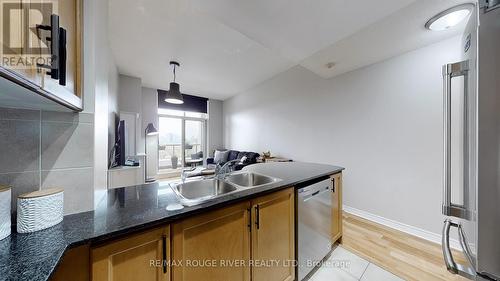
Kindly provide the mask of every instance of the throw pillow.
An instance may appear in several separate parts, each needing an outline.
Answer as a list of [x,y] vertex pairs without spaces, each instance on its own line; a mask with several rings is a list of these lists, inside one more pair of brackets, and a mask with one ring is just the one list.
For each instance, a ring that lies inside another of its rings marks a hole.
[[227,162],[227,158],[228,158],[229,151],[225,150],[226,151],[216,150],[215,149],[214,158],[214,163],[223,163]]

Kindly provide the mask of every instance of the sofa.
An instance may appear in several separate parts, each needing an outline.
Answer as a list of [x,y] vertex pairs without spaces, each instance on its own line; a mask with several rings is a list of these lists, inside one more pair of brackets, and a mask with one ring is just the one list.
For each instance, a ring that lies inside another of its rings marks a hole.
[[243,158],[245,160],[238,163],[234,166],[234,170],[241,170],[243,167],[256,163],[258,158],[260,156],[258,153],[254,152],[249,152],[233,150],[218,150],[221,152],[227,153],[227,157],[220,159],[219,163],[216,163],[215,158],[216,157],[208,158],[207,159],[207,165],[209,166],[213,166],[217,164],[221,164],[222,165],[227,162],[230,161]]

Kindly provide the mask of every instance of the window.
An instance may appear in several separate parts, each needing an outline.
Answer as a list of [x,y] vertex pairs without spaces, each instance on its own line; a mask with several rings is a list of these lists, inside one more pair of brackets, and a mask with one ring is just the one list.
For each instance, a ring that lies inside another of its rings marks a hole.
[[160,172],[179,172],[184,167],[203,165],[206,157],[207,125],[207,121],[208,115],[204,113],[192,112],[158,108],[159,122],[159,166]]

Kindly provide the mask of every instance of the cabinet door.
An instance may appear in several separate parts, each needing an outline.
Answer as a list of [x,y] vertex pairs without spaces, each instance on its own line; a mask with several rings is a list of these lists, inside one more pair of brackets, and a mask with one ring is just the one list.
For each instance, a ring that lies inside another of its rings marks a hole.
[[[22,86],[27,91],[31,91],[75,110],[83,110],[82,95],[82,26],[83,22],[82,15],[82,6],[83,0],[66,0],[62,1],[46,0],[10,0],[2,5],[2,16],[7,19],[0,23],[0,29],[3,31],[0,55],[1,60],[0,67],[0,76]],[[50,37],[54,37],[50,31],[43,28],[36,28],[42,26],[51,26],[51,14],[59,15],[59,25],[66,30],[66,70],[61,69],[58,71],[66,74],[65,85],[60,85],[60,80],[52,79],[47,68],[52,64],[51,41]]]
[[[58,1],[54,6],[53,14],[59,15],[59,25],[66,30],[66,76],[66,85],[60,85],[59,80],[52,79],[49,75],[44,75],[42,81],[42,87],[49,92],[54,93],[64,98],[71,99],[71,96],[81,97],[81,58],[81,28],[82,4],[81,0],[67,0],[63,1]],[[51,0],[43,0],[47,2],[51,2]]]
[[342,236],[342,172],[331,176],[332,182],[332,241],[334,242],[339,240]]
[[92,270],[92,281],[141,281],[148,280],[167,281],[170,274],[168,264],[163,260],[170,261],[169,249],[170,251],[169,227],[152,230],[101,246],[93,248],[91,252]]
[[245,202],[236,205],[184,220],[172,225],[172,247],[174,264],[172,268],[172,279],[176,281],[250,281],[250,271],[247,266],[250,259],[250,202]]
[[[254,262],[252,269],[252,281],[290,281],[295,279],[295,268],[292,261],[295,261],[295,234],[294,189],[290,188],[257,199],[252,201],[252,259]],[[279,264],[270,263],[275,261]]]
[[34,10],[30,1],[16,0],[2,3],[2,17],[6,17],[0,24],[2,31],[2,48],[0,52],[2,59],[1,67],[6,69],[7,73],[11,75],[18,76],[22,79],[26,79],[39,86],[41,82],[41,75],[37,70],[36,63],[36,59],[42,56],[39,46],[39,41],[36,35],[35,20],[37,24],[42,24],[42,17],[39,10]]
[[[38,67],[36,63],[45,64],[51,60],[50,51],[50,42],[45,40],[46,35],[48,35],[47,31],[42,31],[37,29],[37,25],[50,25],[50,20],[49,13],[45,12],[48,9],[46,0],[39,0],[35,1],[31,0],[23,0],[23,10],[25,17],[23,34],[24,42],[22,55],[26,60],[26,68],[22,70],[23,76],[36,85],[41,86],[44,76],[45,70]],[[53,5],[50,2],[48,5]]]

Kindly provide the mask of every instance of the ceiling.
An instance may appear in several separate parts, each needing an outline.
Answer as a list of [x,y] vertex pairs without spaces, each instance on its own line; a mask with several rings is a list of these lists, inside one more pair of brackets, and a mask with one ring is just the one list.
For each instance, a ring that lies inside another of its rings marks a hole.
[[[362,1],[342,0],[210,0],[110,0],[109,32],[111,49],[120,73],[141,78],[144,86],[167,89],[172,78],[172,70],[168,64],[171,59],[182,63],[177,72],[177,80],[181,85],[181,92],[218,99],[225,99],[244,91],[296,65],[300,65],[325,78],[329,78],[459,34],[464,25],[442,32],[432,32],[425,30],[423,26],[430,17],[447,8],[467,1],[459,0],[366,0]],[[329,68],[325,65],[332,61],[334,66]]]

